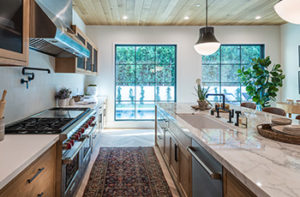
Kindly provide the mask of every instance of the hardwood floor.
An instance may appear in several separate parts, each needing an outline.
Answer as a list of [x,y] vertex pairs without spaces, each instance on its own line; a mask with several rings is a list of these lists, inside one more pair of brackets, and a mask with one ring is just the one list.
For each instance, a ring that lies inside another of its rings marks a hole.
[[[150,129],[105,129],[98,137],[90,162],[84,177],[79,188],[77,192],[76,197],[82,197],[84,192],[85,187],[88,183],[89,175],[92,169],[94,163],[99,151],[100,147],[134,147],[143,146],[145,147],[154,146],[154,130]],[[158,151],[157,147],[154,148],[155,151],[163,172],[170,188],[174,197],[180,196],[179,195],[173,181],[163,160]]]

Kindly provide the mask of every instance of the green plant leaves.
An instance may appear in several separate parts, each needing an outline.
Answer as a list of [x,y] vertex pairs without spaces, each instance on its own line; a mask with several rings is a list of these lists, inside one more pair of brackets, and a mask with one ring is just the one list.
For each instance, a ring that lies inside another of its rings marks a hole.
[[282,87],[284,76],[280,64],[273,65],[271,70],[268,70],[268,68],[272,63],[269,56],[265,58],[256,58],[252,59],[251,67],[246,70],[242,69],[244,68],[238,70],[238,75],[240,78],[242,83],[246,88],[247,93],[252,97],[252,100],[263,107],[270,106],[270,101],[275,99],[279,90],[278,87]]

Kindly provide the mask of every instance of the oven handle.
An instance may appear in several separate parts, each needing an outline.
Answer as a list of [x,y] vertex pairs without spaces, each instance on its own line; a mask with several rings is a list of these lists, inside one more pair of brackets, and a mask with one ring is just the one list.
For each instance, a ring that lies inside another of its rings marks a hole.
[[74,152],[72,155],[72,156],[64,158],[63,160],[63,164],[68,164],[72,163],[72,162],[83,146],[86,140],[84,140],[78,147]]
[[187,149],[196,160],[203,168],[212,179],[221,179],[221,175],[218,173],[214,172],[206,165],[205,164],[201,159],[197,156],[192,147],[188,147]]

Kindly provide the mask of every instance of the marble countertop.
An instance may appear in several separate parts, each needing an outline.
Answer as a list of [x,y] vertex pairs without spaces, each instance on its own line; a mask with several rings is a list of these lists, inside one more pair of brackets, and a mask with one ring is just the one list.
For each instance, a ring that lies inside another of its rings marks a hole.
[[5,135],[4,141],[0,141],[0,189],[1,189],[26,168],[34,161],[38,158],[47,150],[54,144],[59,140],[59,135]]
[[[236,127],[231,124],[232,129],[199,129],[194,127],[181,118],[179,114],[184,114],[205,115],[210,118],[221,122],[228,125],[227,118],[216,118],[211,116],[208,111],[201,112],[193,110],[191,107],[192,104],[184,103],[160,103],[156,105],[169,114],[172,120],[183,130],[185,134],[191,137],[199,143],[227,169],[252,191],[258,196],[268,196],[281,197],[285,196],[292,197],[300,196],[300,145],[295,145],[274,141],[260,136],[257,131],[256,125],[263,123],[270,123],[273,118],[279,116],[244,108],[237,106],[230,106],[234,109],[243,111],[248,118],[248,129]],[[293,120],[293,124],[299,124],[299,120]]]

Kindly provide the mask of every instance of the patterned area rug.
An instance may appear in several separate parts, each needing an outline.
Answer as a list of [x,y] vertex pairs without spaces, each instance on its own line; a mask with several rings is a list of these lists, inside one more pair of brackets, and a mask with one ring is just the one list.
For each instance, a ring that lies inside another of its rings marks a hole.
[[128,148],[101,148],[93,167],[84,193],[84,197],[98,197],[119,196],[117,197],[132,196],[159,197],[172,196],[171,192],[163,174],[159,163],[152,147],[130,147]]

